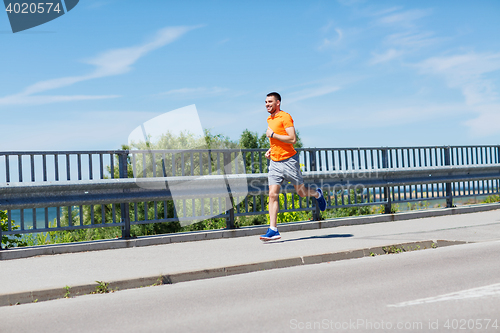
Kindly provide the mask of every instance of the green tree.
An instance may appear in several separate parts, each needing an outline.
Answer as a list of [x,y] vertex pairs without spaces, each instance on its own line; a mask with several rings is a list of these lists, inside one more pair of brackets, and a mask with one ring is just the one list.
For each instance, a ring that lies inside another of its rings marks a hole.
[[[265,133],[259,136],[257,132],[252,132],[247,129],[245,129],[242,133],[240,137],[239,144],[242,149],[267,149],[270,147],[270,143]],[[295,148],[303,148],[303,144],[298,130],[296,130],[296,137],[297,141],[294,145]]]
[[295,148],[303,148],[303,144],[301,139],[300,134],[298,130],[296,130],[296,138],[297,140],[295,144],[294,145]]
[[244,149],[256,149],[261,148],[261,145],[257,132],[252,132],[247,129],[245,129],[242,133],[240,137],[239,143],[241,148]]

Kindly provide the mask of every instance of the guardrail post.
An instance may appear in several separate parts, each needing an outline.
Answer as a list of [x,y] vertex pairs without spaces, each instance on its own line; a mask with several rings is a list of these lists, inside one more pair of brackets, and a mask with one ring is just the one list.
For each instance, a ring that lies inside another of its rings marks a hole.
[[313,212],[313,221],[320,221],[321,219],[321,212],[319,208],[319,206],[316,201],[315,208],[315,210]]
[[[121,211],[121,222],[125,223],[122,227],[122,238],[127,239],[131,238],[130,229],[130,225],[129,204],[127,203],[120,203]],[[119,162],[119,178],[128,178],[128,150],[123,151],[118,154]],[[130,189],[124,189],[123,192],[130,192]]]
[[[3,250],[2,241],[2,226],[0,222],[0,251]],[[7,222],[8,224],[8,221]]]
[[226,208],[230,207],[226,212],[227,215],[226,220],[226,229],[235,229],[235,223],[234,225],[235,220],[234,215],[234,202],[230,187],[226,175],[227,175],[232,173],[232,169],[231,152],[224,152],[223,154],[224,166],[223,170],[224,174],[224,179],[227,187],[228,195],[226,198]]
[[[388,186],[384,187],[384,195],[383,197],[385,202],[386,202],[384,206],[384,213],[387,214],[391,214],[392,212],[392,202],[390,192],[390,188],[391,187]],[[388,168],[389,166],[389,151],[387,148],[383,148],[385,149],[382,149],[382,168]]]
[[[500,146],[497,146],[497,157],[496,155],[495,163],[500,163]],[[497,186],[496,187],[496,192],[498,193],[499,189],[500,191],[499,185],[499,181],[500,179],[497,179],[496,182]]]
[[[316,155],[316,151],[308,151],[309,155],[310,169],[310,171],[317,171]],[[312,213],[312,215],[313,221],[317,221],[321,220],[321,213],[318,205],[316,201],[315,208]]]
[[[445,184],[446,196],[446,207],[449,208],[453,207],[453,196],[451,186],[451,182],[450,184],[449,182]],[[444,148],[445,158],[445,165],[451,165],[451,150],[449,146],[448,146]]]
[[317,171],[316,158],[316,156],[315,151],[308,151],[309,153],[310,167],[310,171]]

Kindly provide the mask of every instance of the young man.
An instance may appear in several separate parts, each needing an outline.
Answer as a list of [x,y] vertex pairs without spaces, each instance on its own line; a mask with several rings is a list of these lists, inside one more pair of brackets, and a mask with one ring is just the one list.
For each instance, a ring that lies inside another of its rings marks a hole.
[[281,97],[276,91],[268,94],[265,102],[267,110],[270,115],[267,119],[268,127],[266,134],[270,141],[270,149],[265,153],[266,158],[271,160],[268,173],[269,193],[269,206],[270,226],[265,235],[261,235],[260,239],[264,241],[272,240],[276,240],[281,238],[277,228],[277,216],[279,209],[279,196],[281,185],[284,180],[291,182],[300,197],[311,196],[315,197],[321,211],[326,210],[326,202],[320,189],[315,190],[305,187],[301,173],[298,153],[294,150],[293,146],[296,142],[296,135],[293,120],[290,114],[280,110]]

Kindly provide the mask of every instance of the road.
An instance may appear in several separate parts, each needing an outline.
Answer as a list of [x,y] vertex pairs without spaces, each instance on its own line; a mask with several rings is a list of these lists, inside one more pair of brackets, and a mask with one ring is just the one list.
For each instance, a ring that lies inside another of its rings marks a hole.
[[462,245],[312,265],[287,268],[160,286],[120,291],[108,294],[94,295],[0,308],[0,332],[223,332],[322,332],[427,332],[431,331],[448,332],[500,332],[500,241]]

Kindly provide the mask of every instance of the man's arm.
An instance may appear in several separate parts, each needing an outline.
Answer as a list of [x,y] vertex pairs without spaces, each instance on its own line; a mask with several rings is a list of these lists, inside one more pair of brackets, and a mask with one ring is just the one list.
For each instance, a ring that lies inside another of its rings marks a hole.
[[294,127],[292,126],[293,127],[284,128],[287,133],[287,135],[281,135],[274,133],[268,126],[268,128],[266,132],[266,136],[271,139],[271,135],[274,139],[277,139],[285,143],[295,144],[297,140],[296,139],[296,135]]

